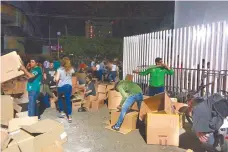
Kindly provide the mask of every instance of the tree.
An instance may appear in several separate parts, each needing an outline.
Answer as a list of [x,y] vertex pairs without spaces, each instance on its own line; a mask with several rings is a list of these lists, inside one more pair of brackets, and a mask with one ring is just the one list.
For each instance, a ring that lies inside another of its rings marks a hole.
[[69,36],[65,36],[60,38],[60,45],[64,46],[63,47],[64,52],[67,54],[71,54],[83,56],[94,56],[97,54],[101,55],[102,56],[111,56],[114,58],[116,57],[121,58],[123,53],[123,41],[122,39],[112,38],[98,38],[88,39],[84,37]]

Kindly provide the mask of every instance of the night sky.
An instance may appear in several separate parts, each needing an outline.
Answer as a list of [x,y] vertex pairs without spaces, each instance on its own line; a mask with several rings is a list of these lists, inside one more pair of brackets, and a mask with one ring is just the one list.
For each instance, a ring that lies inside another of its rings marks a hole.
[[[50,21],[51,33],[51,37],[56,39],[56,32],[59,31],[63,34],[65,34],[65,27],[67,24],[68,33],[69,35],[80,36],[85,36],[85,20],[96,17],[100,18],[103,17],[109,22],[114,21],[113,28],[113,36],[116,37],[130,36],[131,35],[145,33],[153,31],[158,30],[161,22],[163,21],[165,16],[169,15],[173,15],[174,11],[174,2],[170,1],[167,2],[163,1],[158,2],[154,1],[137,2],[131,1],[127,2],[113,1],[95,1],[91,2],[70,1],[51,1],[37,2],[29,2],[33,9],[36,10],[35,14],[39,14],[39,16],[34,16],[32,17],[40,19],[39,24],[41,33],[44,38],[48,38],[48,31],[49,23]],[[78,17],[76,18],[70,18],[72,17]]]

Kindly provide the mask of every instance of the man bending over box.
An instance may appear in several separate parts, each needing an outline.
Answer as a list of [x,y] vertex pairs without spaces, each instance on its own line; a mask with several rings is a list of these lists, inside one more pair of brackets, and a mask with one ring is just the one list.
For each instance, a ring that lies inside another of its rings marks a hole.
[[122,96],[122,100],[120,104],[117,108],[122,110],[121,111],[121,112],[118,120],[116,124],[113,126],[112,127],[113,130],[119,131],[120,128],[123,122],[125,116],[128,110],[134,103],[135,102],[137,102],[137,105],[139,109],[140,109],[142,101],[143,101],[143,96],[142,89],[135,83],[131,81],[123,80],[116,83],[114,89],[119,92],[120,92]]

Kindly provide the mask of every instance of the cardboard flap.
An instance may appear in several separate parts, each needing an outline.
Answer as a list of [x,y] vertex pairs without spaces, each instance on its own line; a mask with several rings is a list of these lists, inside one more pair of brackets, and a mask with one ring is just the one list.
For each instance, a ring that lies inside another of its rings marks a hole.
[[8,137],[1,146],[2,146],[1,149],[6,149],[9,144],[13,139],[12,137],[8,136]]
[[9,121],[9,126],[8,131],[11,132],[15,131],[21,128],[21,127],[25,127],[36,123],[38,122],[38,117],[36,116],[34,117],[29,117],[15,118]]
[[3,152],[21,152],[21,151],[18,146],[19,145],[15,145],[11,147],[9,147],[7,148],[2,151]]
[[37,129],[30,126],[23,126],[21,129],[31,134],[36,134],[37,133],[42,134],[40,133],[45,133],[45,131],[35,130]]
[[14,110],[18,111],[16,112],[21,112],[22,109],[23,108],[14,102],[13,104]]

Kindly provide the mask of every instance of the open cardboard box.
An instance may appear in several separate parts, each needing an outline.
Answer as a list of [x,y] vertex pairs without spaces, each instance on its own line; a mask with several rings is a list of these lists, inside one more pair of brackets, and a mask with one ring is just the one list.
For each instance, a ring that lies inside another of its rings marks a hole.
[[52,120],[46,119],[38,122],[37,123],[30,126],[26,126],[21,128],[19,132],[12,134],[12,139],[8,145],[9,149],[10,147],[14,147],[16,145],[20,148],[21,152],[39,152],[45,148],[55,144],[55,140],[56,141],[62,144],[66,142],[67,140],[67,135],[65,131],[64,132],[64,127],[62,124]]
[[[22,62],[20,56],[15,52],[17,51],[12,51],[14,52],[11,52],[5,55],[1,56],[1,64],[6,66],[2,66],[1,71],[1,78],[0,83],[2,83],[12,79],[18,77],[25,74],[24,73],[23,71],[19,71],[18,69],[22,64]],[[10,61],[10,65],[9,63]]]
[[146,122],[146,138],[147,144],[165,145],[166,146],[170,145],[173,146],[179,146],[179,115],[177,114],[166,114],[165,110],[164,112],[151,113],[147,113]]
[[[132,112],[128,112],[125,116],[124,120],[122,124],[119,132],[123,134],[127,134],[127,133],[131,132],[131,131],[136,129],[136,125],[138,116],[138,112],[134,111],[130,111]],[[105,128],[113,130],[111,128],[111,126],[115,125],[119,118],[120,112],[116,111],[112,111],[111,114],[111,124]]]
[[[139,111],[137,104],[137,102],[136,102],[132,105],[131,109],[135,111]],[[145,96],[144,94],[143,99],[144,100],[150,97],[151,96]]]
[[113,84],[108,84],[106,90],[108,92],[112,89],[113,89],[115,85]]
[[143,121],[144,120],[147,113],[160,111],[164,111],[168,114],[170,114],[174,113],[174,110],[172,106],[171,101],[169,97],[166,93],[162,93],[158,94],[154,96],[150,97],[146,99],[142,102],[140,111],[139,116],[139,120]]

